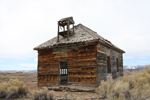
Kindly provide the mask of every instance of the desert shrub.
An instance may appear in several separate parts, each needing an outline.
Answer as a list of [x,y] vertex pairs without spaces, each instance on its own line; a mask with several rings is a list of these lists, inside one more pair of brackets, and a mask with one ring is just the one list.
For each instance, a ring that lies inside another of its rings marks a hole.
[[150,65],[147,65],[145,69],[147,72],[148,73],[150,74]]
[[43,90],[38,92],[34,94],[34,100],[47,100],[47,96],[48,90],[45,86]]
[[10,79],[8,83],[5,82],[0,84],[0,98],[13,98],[11,99],[17,98],[21,96],[26,96],[26,95],[29,91],[27,86],[25,85],[23,85],[25,84],[17,79]]
[[34,96],[34,100],[54,100],[54,96],[55,92],[52,90],[53,91],[48,91],[48,88],[44,87],[43,90],[40,91],[35,93]]
[[142,77],[138,78],[136,83],[133,89],[130,90],[130,93],[132,97],[130,98],[138,100],[136,99],[138,99],[142,100],[143,98],[143,100],[149,98],[150,96],[150,87],[147,79],[145,78],[147,77]]
[[101,86],[100,84],[99,88],[96,89],[96,91],[99,95],[99,92],[103,98],[109,97],[108,96],[108,94],[109,96],[112,91],[112,87],[113,89],[114,82],[112,78],[113,77],[111,77],[108,82],[107,82],[103,80],[101,82]]
[[18,86],[13,86],[13,85],[7,88],[8,93],[9,92],[18,92]]
[[65,90],[63,90],[64,96],[64,100],[68,100],[68,92]]
[[0,90],[0,98],[5,98],[7,95],[7,91],[5,90]]
[[[110,92],[111,95],[110,96],[114,98],[115,97],[120,98],[124,97],[123,96],[127,98],[130,98],[129,88],[129,84],[125,82],[119,81],[119,79],[113,86],[111,94]],[[120,96],[121,96],[122,97],[120,97]]]
[[54,93],[53,89],[51,92],[50,90],[47,94],[47,100],[54,100],[55,91]]
[[3,83],[1,83],[0,86],[0,98],[5,98],[7,94],[7,90],[6,86],[7,88],[7,83],[5,82]]
[[47,100],[47,93],[44,92],[44,93],[41,91],[40,91],[34,94],[34,100]]
[[123,77],[119,77],[115,83],[111,77],[109,80],[110,81],[101,81],[101,83],[99,87],[95,90],[96,92],[96,93],[100,94],[101,97],[110,99],[111,100],[141,100],[150,99],[150,66],[148,66],[144,69],[139,71],[133,71],[132,73],[130,72],[125,73]]

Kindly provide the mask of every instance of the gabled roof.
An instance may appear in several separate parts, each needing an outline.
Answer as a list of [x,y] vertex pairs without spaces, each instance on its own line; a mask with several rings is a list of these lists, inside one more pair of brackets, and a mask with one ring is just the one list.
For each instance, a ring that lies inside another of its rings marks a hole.
[[[60,35],[59,36],[59,42],[57,42],[57,37],[55,37],[51,39],[44,43],[43,43],[40,45],[34,48],[34,50],[37,50],[46,48],[50,48],[56,46],[68,44],[82,43],[84,42],[97,41],[101,42],[119,51],[125,53],[125,52],[116,46],[114,45],[109,41],[105,39],[99,35],[95,32],[81,24],[76,25],[78,26],[74,26],[74,30],[75,34],[74,35],[69,37],[69,41],[66,41],[68,40]],[[73,31],[73,29],[70,29],[70,31]]]

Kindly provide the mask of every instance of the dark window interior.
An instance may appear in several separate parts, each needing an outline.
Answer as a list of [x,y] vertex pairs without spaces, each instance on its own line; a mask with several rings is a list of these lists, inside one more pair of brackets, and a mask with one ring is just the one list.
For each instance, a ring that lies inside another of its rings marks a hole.
[[67,62],[60,62],[60,73],[61,85],[67,85],[68,83],[68,73],[67,66]]
[[110,57],[107,57],[107,65],[108,73],[111,73],[111,69],[110,62]]
[[118,60],[118,58],[116,59],[117,65],[117,72],[119,72]]

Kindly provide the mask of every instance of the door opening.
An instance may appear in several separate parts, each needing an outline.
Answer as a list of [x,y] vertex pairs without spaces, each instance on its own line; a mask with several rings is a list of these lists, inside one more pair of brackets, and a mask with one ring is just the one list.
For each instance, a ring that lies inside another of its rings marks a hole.
[[67,61],[63,62],[60,62],[60,84],[63,85],[68,85],[68,72]]

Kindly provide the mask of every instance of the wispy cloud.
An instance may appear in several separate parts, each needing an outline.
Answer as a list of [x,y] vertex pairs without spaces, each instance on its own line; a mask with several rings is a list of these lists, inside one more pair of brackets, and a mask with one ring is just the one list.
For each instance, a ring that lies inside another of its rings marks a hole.
[[150,65],[150,60],[141,60],[137,62],[144,63],[149,63]]
[[17,64],[20,65],[18,66],[29,67],[35,67],[36,69],[37,65],[38,64],[32,64],[26,63]]
[[138,59],[147,59],[149,57],[145,56],[140,56],[142,57],[138,57]]
[[131,56],[127,56],[123,57],[123,59],[133,59],[135,57]]
[[16,70],[17,68],[13,65],[6,64],[2,64],[1,66],[0,64],[0,70]]

